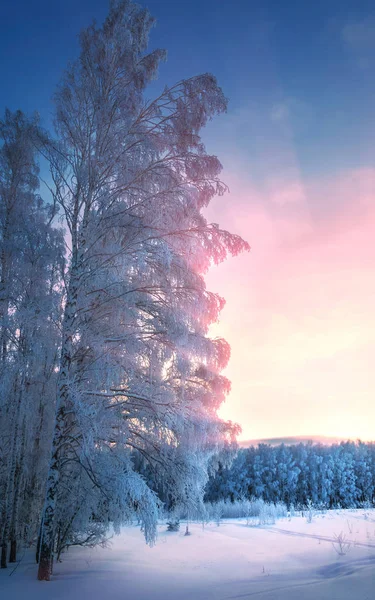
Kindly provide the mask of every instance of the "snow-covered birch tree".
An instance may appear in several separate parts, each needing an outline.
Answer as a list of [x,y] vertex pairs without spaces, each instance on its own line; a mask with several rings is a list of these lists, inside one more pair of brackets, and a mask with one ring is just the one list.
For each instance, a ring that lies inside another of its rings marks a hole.
[[38,176],[35,141],[38,136],[38,124],[36,119],[29,120],[20,112],[13,113],[6,111],[4,120],[0,121],[0,197],[1,309],[0,326],[1,336],[0,387],[0,482],[1,511],[0,522],[1,544],[1,567],[6,567],[8,546],[10,542],[10,563],[16,560],[17,542],[26,536],[25,526],[28,526],[28,536],[37,525],[42,497],[41,482],[46,472],[45,447],[49,440],[45,439],[43,445],[37,444],[51,427],[54,403],[54,380],[59,341],[58,329],[60,298],[57,288],[61,276],[59,266],[63,250],[61,233],[50,225],[51,210],[37,194]]
[[202,499],[208,456],[234,429],[220,420],[216,413],[230,386],[220,372],[229,358],[229,346],[222,340],[210,340],[207,327],[217,318],[224,301],[206,290],[203,276],[210,264],[248,248],[242,239],[206,222],[202,212],[214,195],[224,193],[226,188],[219,178],[221,166],[217,158],[206,153],[199,134],[206,121],[225,110],[226,100],[214,77],[206,74],[178,82],[151,101],[145,98],[145,87],[156,75],[164,51],[147,52],[148,36],[154,21],[147,11],[126,0],[113,2],[103,27],[91,26],[80,34],[81,56],[67,69],[56,94],[56,140],[43,140],[44,153],[50,161],[53,183],[51,190],[68,229],[69,247],[58,375],[55,425],[42,520],[38,578],[49,580],[54,550],[70,543],[93,543],[109,521],[118,526],[136,510],[143,523],[146,540],[151,543],[155,540],[158,499],[133,467],[132,450],[136,449],[159,471],[173,503],[194,504]]

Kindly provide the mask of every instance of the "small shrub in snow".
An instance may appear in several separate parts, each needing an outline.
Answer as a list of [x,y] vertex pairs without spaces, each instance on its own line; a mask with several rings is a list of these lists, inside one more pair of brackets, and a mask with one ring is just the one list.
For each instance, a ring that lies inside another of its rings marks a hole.
[[216,522],[217,526],[219,526],[224,512],[224,508],[222,504],[222,503],[211,504],[211,509],[210,514],[211,518]]
[[179,531],[180,527],[180,521],[176,519],[175,520],[171,520],[167,522],[167,531],[174,532],[175,532]]
[[319,502],[315,507],[318,512],[323,515],[325,515],[327,513],[327,509],[326,505],[322,502]]
[[314,514],[314,510],[313,505],[311,500],[308,500],[307,504],[306,515],[306,521],[307,523],[311,523],[313,520]]
[[342,532],[339,533],[341,534],[334,534],[334,537],[335,541],[331,543],[336,552],[340,555],[345,555],[349,550],[351,546],[351,542],[347,539],[346,535]]

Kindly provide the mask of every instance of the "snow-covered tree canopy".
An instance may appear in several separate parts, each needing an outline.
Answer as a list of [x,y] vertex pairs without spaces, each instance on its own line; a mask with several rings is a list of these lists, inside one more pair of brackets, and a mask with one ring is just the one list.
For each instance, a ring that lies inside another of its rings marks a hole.
[[[35,536],[39,527],[38,559],[40,580],[50,578],[53,554],[74,543],[100,544],[110,524],[116,528],[138,514],[148,543],[154,543],[160,498],[135,468],[135,456],[143,456],[171,507],[181,505],[188,511],[202,502],[209,461],[223,444],[234,439],[238,427],[220,420],[217,413],[231,386],[221,372],[228,362],[230,350],[225,340],[209,338],[209,326],[216,321],[225,301],[206,289],[204,276],[210,266],[249,248],[241,238],[207,222],[202,212],[214,196],[227,191],[220,179],[221,164],[216,157],[207,154],[199,134],[207,121],[226,110],[226,100],[213,75],[206,74],[179,81],[151,101],[144,96],[147,86],[156,76],[165,51],[148,52],[148,37],[154,21],[147,10],[127,0],[113,1],[103,26],[90,26],[80,34],[80,55],[65,71],[55,95],[55,133],[43,132],[36,119],[29,121],[20,113],[6,115],[0,129],[1,273],[0,308],[2,412],[1,425],[15,441],[0,448],[1,521],[1,532],[4,566],[9,540],[15,551],[17,539]],[[47,206],[38,195],[38,155],[49,162],[51,203]],[[61,220],[65,238],[56,225]]]
[[373,503],[375,499],[375,443],[348,442],[328,446],[309,443],[305,444],[272,446],[264,444],[239,450],[231,464],[221,458],[222,453],[219,454],[219,467],[209,480],[205,493],[205,499],[210,502],[216,502],[223,499],[233,501],[243,498],[260,498],[269,503],[284,503],[288,506],[306,507],[309,502],[316,506],[351,508]]

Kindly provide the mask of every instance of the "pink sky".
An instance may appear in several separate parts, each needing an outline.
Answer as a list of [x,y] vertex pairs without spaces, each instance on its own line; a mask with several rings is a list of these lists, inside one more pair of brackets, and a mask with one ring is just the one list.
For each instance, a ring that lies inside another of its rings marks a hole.
[[207,276],[208,288],[221,294],[227,302],[219,324],[213,327],[212,333],[226,338],[232,346],[232,357],[226,373],[232,382],[232,391],[221,412],[221,416],[240,423],[243,429],[240,439],[249,439],[293,435],[315,434],[367,439],[374,439],[375,405],[375,371],[374,367],[375,335],[375,169],[357,169],[303,182],[293,162],[292,167],[261,186],[252,184],[249,178],[224,173],[224,178],[231,188],[231,194],[215,200],[209,210],[209,218],[231,231],[239,233],[252,245],[252,251],[212,269]]

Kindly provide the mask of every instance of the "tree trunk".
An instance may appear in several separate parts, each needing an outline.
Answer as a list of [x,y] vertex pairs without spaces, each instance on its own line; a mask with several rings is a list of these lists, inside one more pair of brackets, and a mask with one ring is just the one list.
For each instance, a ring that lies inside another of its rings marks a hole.
[[41,540],[42,534],[42,525],[41,523],[39,530],[37,542],[36,549],[36,556],[35,556],[37,565],[39,563],[40,555]]
[[9,308],[9,291],[8,287],[9,283],[9,271],[11,267],[9,263],[9,257],[6,251],[9,241],[10,210],[7,206],[4,228],[2,232],[3,242],[1,250],[0,259],[1,274],[0,281],[0,348],[1,362],[4,367],[7,356],[7,342],[6,333]]
[[13,500],[13,506],[10,529],[10,538],[11,544],[9,562],[16,562],[17,540],[19,532],[19,509],[22,492],[22,485],[23,479],[22,475],[25,452],[26,434],[26,422],[24,417],[22,429],[22,440],[19,459],[15,472],[15,478]]
[[[10,523],[10,509],[14,495],[14,484],[16,473],[16,445],[18,433],[18,423],[20,408],[20,398],[18,395],[18,402],[12,403],[15,405],[12,410],[13,416],[11,420],[12,424],[10,429],[11,437],[10,446],[7,459],[6,458],[8,475],[4,492],[2,506],[1,517],[0,521],[2,525],[0,532],[0,542],[2,549],[1,564],[1,568],[6,568],[7,558],[7,545],[9,537]],[[17,397],[17,381],[14,387],[14,396]]]
[[45,504],[43,514],[39,559],[38,579],[49,581],[52,567],[53,546],[54,534],[54,520],[56,508],[56,501],[59,479],[59,447],[61,443],[64,427],[65,413],[64,406],[60,406],[57,416],[53,444],[53,451],[50,465],[48,478]]
[[1,569],[7,568],[7,543],[5,540],[2,542],[1,551]]
[[51,566],[50,547],[42,547],[41,548],[39,564],[38,575],[38,580],[50,581],[51,570]]
[[17,541],[15,537],[12,537],[11,539],[10,550],[9,559],[9,563],[15,563],[17,559]]
[[72,270],[68,291],[64,317],[63,340],[61,353],[60,372],[58,382],[58,390],[54,433],[45,500],[42,519],[42,529],[39,558],[38,579],[49,581],[52,570],[53,558],[54,526],[58,488],[60,476],[60,461],[67,420],[67,408],[69,404],[69,375],[72,351],[72,340],[74,333],[74,322],[77,303],[78,287],[77,265]]

